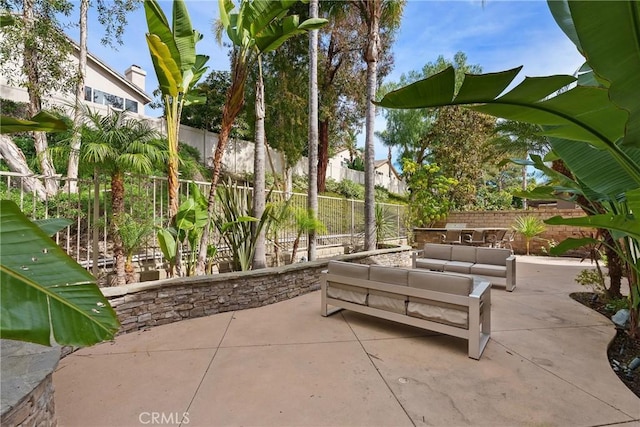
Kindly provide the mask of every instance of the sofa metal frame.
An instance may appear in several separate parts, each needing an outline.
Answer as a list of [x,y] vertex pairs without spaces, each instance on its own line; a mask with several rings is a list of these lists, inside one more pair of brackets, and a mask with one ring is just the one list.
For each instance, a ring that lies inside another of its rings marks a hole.
[[[321,315],[325,317],[345,309],[380,318],[468,340],[468,357],[479,360],[490,338],[491,324],[491,298],[490,293],[491,283],[484,281],[476,283],[472,292],[467,296],[439,292],[405,286],[354,278],[330,273],[324,271],[321,275]],[[416,317],[367,306],[329,297],[327,293],[328,286],[331,282],[386,292],[409,297],[413,297],[468,307],[468,325],[467,329]],[[330,310],[329,305],[336,307]]]

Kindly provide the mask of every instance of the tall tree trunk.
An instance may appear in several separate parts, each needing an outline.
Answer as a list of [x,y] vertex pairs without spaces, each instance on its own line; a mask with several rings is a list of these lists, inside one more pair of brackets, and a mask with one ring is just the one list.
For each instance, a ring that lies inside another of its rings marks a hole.
[[244,103],[244,91],[247,75],[246,64],[243,59],[236,56],[233,60],[232,71],[232,83],[226,95],[226,100],[223,108],[220,134],[214,151],[212,171],[211,185],[208,198],[208,220],[201,238],[196,266],[196,275],[201,275],[205,273],[207,250],[210,239],[211,227],[215,205],[216,190],[220,175],[224,151],[228,142],[232,126]]
[[[309,179],[308,188],[307,208],[309,215],[313,218],[317,218],[318,212],[318,195],[320,180],[319,173],[318,160],[319,153],[318,146],[318,75],[317,71],[318,61],[318,30],[311,30],[309,34],[309,135],[308,148],[309,156],[308,175]],[[316,236],[316,230],[311,230],[308,234],[308,241],[307,260],[312,261],[317,259]],[[318,0],[311,0],[309,6],[309,14],[312,19],[318,17]],[[322,179],[324,187],[324,173]],[[292,262],[294,254],[292,254]]]
[[367,109],[365,123],[365,215],[365,250],[374,250],[376,247],[375,224],[375,157],[374,144],[375,106],[372,102],[375,98],[377,86],[377,66],[379,54],[379,22],[381,5],[379,0],[369,0],[365,3],[368,10],[368,43],[365,55],[365,60],[367,64]]
[[80,28],[79,57],[78,70],[75,94],[75,100],[73,124],[73,133],[70,145],[71,149],[68,162],[67,175],[67,179],[65,187],[65,191],[75,194],[78,190],[78,183],[77,183],[79,163],[79,157],[81,145],[81,138],[80,127],[82,123],[82,114],[80,106],[84,98],[84,89],[86,72],[87,54],[87,19],[89,0],[80,0],[80,15],[79,22]]
[[329,117],[319,122],[318,131],[318,145],[317,178],[317,186],[318,192],[322,192],[326,191],[326,179],[329,157],[329,126],[330,124]]
[[180,112],[177,97],[174,97],[171,103],[165,100],[165,115],[167,127],[168,152],[167,181],[169,209],[168,213],[171,218],[175,216],[178,210],[179,203],[178,196],[179,181],[178,180],[178,141],[180,124],[179,123]]
[[[264,91],[262,72],[262,62],[260,57],[258,57],[258,78],[256,84],[255,115],[255,129],[254,162],[253,215],[256,218],[261,218],[265,209],[265,189],[266,185],[265,180],[265,126]],[[254,256],[252,262],[252,269],[260,269],[266,267],[266,251],[265,244],[266,240],[265,235],[266,230],[262,229],[257,236]],[[253,222],[252,227],[253,234],[257,233],[257,224]]]
[[12,140],[8,135],[0,135],[0,156],[7,164],[12,172],[16,172],[27,176],[20,179],[21,187],[24,191],[35,194],[38,199],[42,201],[46,199],[47,195],[45,187],[39,179],[33,177],[33,173],[29,167],[26,159],[23,153]]
[[124,177],[121,172],[117,172],[112,175],[111,180],[112,210],[111,233],[113,242],[114,264],[116,275],[116,286],[120,286],[126,283],[125,261],[125,257],[122,238],[116,228],[116,218],[125,212],[124,201]]
[[[525,193],[527,190],[527,166],[523,164],[522,171],[522,189]],[[527,199],[523,197],[522,202],[522,207],[523,209],[527,209]],[[528,152],[525,156],[525,159],[528,158]]]
[[[30,118],[34,116],[42,109],[42,103],[39,89],[40,83],[38,70],[37,50],[26,42],[23,51],[23,71],[27,77],[28,84],[27,89],[29,97],[28,113]],[[54,177],[56,173],[48,148],[46,136],[45,132],[33,132],[34,144],[39,161],[41,171],[45,178],[44,185],[48,196],[52,196],[56,194],[59,186],[57,181]],[[34,0],[25,0],[23,4],[23,18],[26,32],[34,32]]]

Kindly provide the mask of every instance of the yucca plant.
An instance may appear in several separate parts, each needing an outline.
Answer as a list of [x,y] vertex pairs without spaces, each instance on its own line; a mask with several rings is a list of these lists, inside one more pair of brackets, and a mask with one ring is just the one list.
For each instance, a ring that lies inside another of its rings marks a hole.
[[536,236],[542,233],[546,230],[546,226],[539,218],[532,216],[520,216],[515,218],[515,222],[512,229],[518,233],[522,234],[525,240],[526,251],[526,255],[530,255],[530,241]]
[[263,229],[267,232],[271,223],[273,206],[268,203],[263,214],[259,219],[251,216],[252,196],[248,190],[240,188],[228,180],[223,186],[218,187],[217,192],[220,210],[216,213],[214,221],[222,239],[232,252],[232,266],[234,271],[246,271],[250,269],[256,247],[257,237]]
[[375,224],[376,246],[379,247],[386,237],[391,235],[393,231],[393,227],[390,222],[390,219],[386,213],[384,206],[377,204],[375,206]]

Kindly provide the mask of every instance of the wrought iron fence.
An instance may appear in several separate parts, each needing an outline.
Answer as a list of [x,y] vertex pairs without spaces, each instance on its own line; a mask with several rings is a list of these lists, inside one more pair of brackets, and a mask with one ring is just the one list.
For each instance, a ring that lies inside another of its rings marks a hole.
[[[55,241],[73,258],[97,276],[110,270],[113,260],[110,224],[111,218],[111,187],[109,178],[99,174],[93,179],[77,179],[77,193],[71,194],[66,188],[67,179],[63,177],[49,178],[57,180],[61,190],[57,194],[40,199],[34,194],[26,192],[22,184],[28,179],[45,180],[42,176],[24,175],[0,170],[0,198],[15,201],[24,213],[32,219],[59,217],[72,219],[74,223],[54,236]],[[316,234],[318,248],[335,246],[355,249],[363,244],[364,226],[364,201],[318,196],[318,217],[325,227]],[[157,176],[142,176],[126,175],[125,180],[125,207],[132,221],[157,227],[167,226],[169,220],[168,215],[167,178]],[[300,233],[295,218],[295,212],[305,210],[307,205],[307,195],[298,193],[285,194],[279,191],[271,191],[268,202],[278,205],[286,204],[289,210],[286,219],[274,225],[267,237],[267,252],[289,253],[297,238],[300,250],[298,260],[306,253],[307,233]],[[405,239],[407,234],[405,205],[379,203],[385,214],[386,233],[383,237],[387,240]],[[148,235],[134,256],[134,261],[160,264],[164,262],[155,232]],[[181,199],[190,196],[190,183],[195,183],[203,194],[208,195],[210,183],[186,180],[180,180],[179,192]],[[230,258],[229,248],[225,248],[219,236],[214,236],[213,243],[217,245],[219,261]],[[242,187],[243,191],[252,191],[252,188]]]

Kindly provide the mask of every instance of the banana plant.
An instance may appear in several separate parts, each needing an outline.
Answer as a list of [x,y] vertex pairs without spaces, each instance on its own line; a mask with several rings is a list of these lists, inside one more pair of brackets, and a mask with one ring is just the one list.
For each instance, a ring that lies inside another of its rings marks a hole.
[[0,134],[6,134],[20,132],[38,131],[55,132],[62,132],[68,130],[67,125],[57,117],[45,111],[42,111],[30,119],[25,120],[2,115],[0,118]]
[[0,338],[25,341],[50,346],[52,336],[59,345],[86,346],[111,339],[120,327],[115,313],[96,284],[96,279],[65,253],[49,236],[67,226],[71,221],[50,220],[38,225],[30,221],[13,201],[1,200],[0,205],[0,252],[2,256],[0,266]]
[[624,242],[626,258],[632,270],[630,281],[632,334],[637,335],[639,331],[640,286],[638,282],[640,267],[636,255],[640,246],[640,222],[634,212],[640,212],[640,106],[640,26],[640,8],[637,1],[627,0],[612,2],[582,2],[564,0],[548,2],[551,11],[558,24],[587,59],[578,76],[554,76],[527,78],[513,89],[502,94],[518,73],[520,68],[497,73],[478,75],[467,75],[459,92],[455,94],[453,68],[385,95],[378,105],[389,108],[423,108],[453,105],[462,105],[498,117],[545,126],[542,134],[552,138],[552,149],[565,163],[591,197],[599,197],[609,201],[610,211],[606,214],[570,219],[555,217],[547,220],[547,224],[566,224],[608,229]]
[[202,98],[192,96],[190,92],[207,70],[206,64],[209,56],[196,54],[195,44],[204,37],[200,33],[192,28],[191,21],[184,0],[173,0],[173,29],[169,24],[168,20],[156,0],[145,0],[144,5],[148,31],[146,38],[165,106],[165,115],[167,123],[167,136],[169,149],[168,172],[169,212],[170,218],[175,215],[178,209],[178,148],[180,120],[183,106],[192,103],[203,102]]
[[[179,277],[182,273],[181,268],[182,247],[188,247],[187,257],[186,274],[188,276],[193,275],[197,254],[198,244],[204,229],[207,222],[206,200],[200,191],[197,185],[190,183],[190,194],[186,201],[181,204],[169,227],[161,228],[157,231],[157,236],[159,244],[165,258],[169,263],[169,271],[172,276],[176,273]],[[215,247],[208,247],[208,253],[211,257],[215,255]]]

